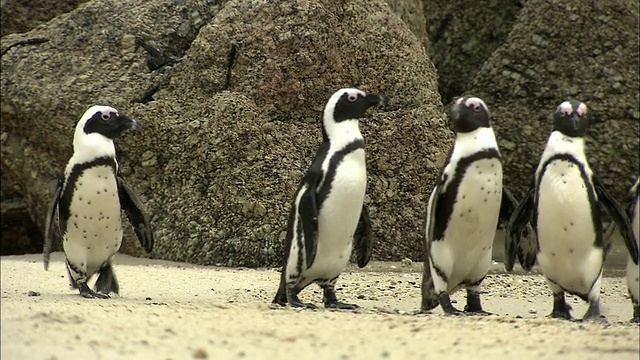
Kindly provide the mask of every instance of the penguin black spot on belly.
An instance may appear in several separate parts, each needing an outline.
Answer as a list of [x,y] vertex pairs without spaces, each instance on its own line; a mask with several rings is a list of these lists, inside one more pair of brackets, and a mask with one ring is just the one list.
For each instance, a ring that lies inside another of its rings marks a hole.
[[564,227],[564,231],[567,231],[568,230],[567,227]]
[[82,186],[84,184],[82,182],[78,182],[78,186]]
[[484,191],[485,187],[483,186],[482,185],[481,190]]
[[469,207],[468,212],[471,213],[472,211],[471,207],[470,209]]
[[490,189],[489,191],[488,189],[487,194],[490,195],[491,193]]
[[108,189],[104,188],[103,191],[106,193],[108,193]]
[[89,206],[91,203],[90,199],[87,203]]
[[570,222],[570,226],[574,226],[574,223],[572,222]]
[[78,214],[74,214],[74,218],[78,218]]
[[574,249],[572,248],[570,248],[569,251],[569,253],[574,253]]
[[73,221],[75,222],[73,223],[75,228],[78,228],[78,226],[77,222]]
[[83,199],[82,195],[81,197],[80,195],[78,198],[79,201],[82,201]]
[[563,180],[563,184],[567,184],[567,181],[565,180]]
[[462,195],[462,199],[466,199],[466,195]]
[[486,203],[488,199],[486,197],[483,202],[485,202]]
[[552,254],[552,257],[555,257],[555,252],[552,252],[551,256]]
[[98,190],[95,192],[99,195],[101,193],[100,190]]

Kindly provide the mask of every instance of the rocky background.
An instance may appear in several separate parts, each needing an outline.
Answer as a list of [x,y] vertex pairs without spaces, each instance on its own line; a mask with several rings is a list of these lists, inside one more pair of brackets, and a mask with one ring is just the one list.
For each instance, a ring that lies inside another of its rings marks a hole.
[[[293,194],[321,139],[318,120],[325,102],[335,90],[346,86],[387,94],[393,101],[361,122],[367,145],[369,180],[367,197],[375,232],[374,257],[379,260],[422,259],[422,218],[428,193],[453,139],[445,121],[445,106],[456,96],[467,93],[483,97],[494,114],[494,123],[506,164],[506,185],[522,196],[551,127],[551,114],[562,100],[573,97],[588,103],[594,115],[587,148],[593,167],[621,202],[639,169],[638,3],[630,1],[487,1],[481,6],[474,1],[389,0],[356,1],[322,0],[275,2],[264,0],[212,1],[156,0],[108,1],[62,1],[58,3],[2,1],[1,113],[2,119],[2,254],[41,251],[45,213],[56,180],[70,155],[74,125],[88,107],[97,103],[113,105],[146,123],[140,131],[127,133],[116,141],[122,173],[137,190],[149,210],[157,239],[151,257],[196,263],[235,266],[277,266],[280,262],[288,209]],[[131,231],[127,233],[122,251],[142,256]]]

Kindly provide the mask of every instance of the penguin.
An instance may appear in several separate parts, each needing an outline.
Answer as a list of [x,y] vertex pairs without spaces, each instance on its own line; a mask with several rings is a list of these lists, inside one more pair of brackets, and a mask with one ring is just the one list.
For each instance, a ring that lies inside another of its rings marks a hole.
[[[45,229],[45,242],[43,254],[44,268],[48,270],[49,257],[53,247],[54,237],[54,222],[57,216],[59,232],[66,259],[67,271],[72,288],[77,288],[81,296],[88,298],[108,298],[110,293],[119,294],[119,286],[113,270],[111,259],[120,248],[123,234],[121,219],[121,210],[125,211],[143,248],[148,252],[152,250],[154,239],[148,215],[139,198],[132,189],[118,174],[118,166],[113,139],[128,129],[137,129],[142,125],[139,121],[126,116],[114,108],[106,106],[91,106],[76,124],[73,143],[73,154],[66,166],[63,176],[58,180],[54,197],[50,204]],[[94,291],[86,284],[94,274],[98,274]]]
[[[640,293],[639,289],[640,285],[640,269],[637,263],[634,263],[632,254],[629,254],[626,269],[626,277],[629,293],[631,297],[633,306],[633,317],[630,322],[640,323]],[[627,212],[632,225],[632,229],[635,236],[634,238],[637,248],[638,240],[640,237],[640,176],[630,189],[630,194],[631,200]]]
[[323,300],[325,308],[356,309],[357,305],[338,301],[335,292],[337,278],[346,266],[355,243],[358,266],[362,268],[370,261],[372,247],[372,233],[368,210],[364,203],[367,178],[364,140],[359,128],[359,121],[370,107],[386,104],[389,99],[381,94],[368,94],[355,88],[343,88],[334,93],[327,102],[322,115],[322,130],[323,140],[310,166],[300,183],[290,209],[285,240],[285,251],[279,286],[273,303],[285,306],[288,302],[291,307],[317,308],[313,303],[303,303],[298,297],[299,292],[312,283],[318,284],[323,290]]
[[[426,252],[423,271],[421,312],[425,312],[440,305],[447,315],[477,314],[490,314],[482,309],[479,293],[479,288],[488,271],[492,261],[492,247],[499,221],[506,222],[518,203],[509,190],[503,187],[502,159],[491,124],[489,111],[483,100],[476,96],[459,97],[452,105],[449,124],[456,135],[455,141],[437,179],[428,201],[425,218],[424,241]],[[450,294],[464,286],[467,291],[467,301],[463,312],[451,305]]]
[[[590,119],[587,104],[572,100],[561,102],[554,114],[554,124],[542,154],[529,191],[513,213],[507,226],[506,241],[512,243],[511,248],[517,248],[519,239],[518,234],[525,222],[530,222],[537,236],[536,256],[540,269],[553,293],[553,309],[550,316],[554,318],[571,319],[571,307],[565,302],[565,292],[576,295],[590,304],[582,320],[605,321],[600,312],[599,301],[603,264],[610,244],[604,235],[601,209],[605,209],[616,224],[628,248],[633,263],[637,264],[637,247],[630,224],[623,209],[609,193],[589,166],[585,152],[585,139]],[[513,263],[514,253],[505,254]]]

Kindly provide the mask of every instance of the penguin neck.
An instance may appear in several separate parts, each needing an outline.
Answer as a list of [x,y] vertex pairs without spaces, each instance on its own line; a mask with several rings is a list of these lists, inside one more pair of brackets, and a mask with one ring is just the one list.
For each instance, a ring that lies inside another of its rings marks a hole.
[[570,137],[558,131],[553,131],[548,138],[547,144],[543,153],[543,161],[554,155],[561,154],[571,154],[578,160],[586,164],[585,145],[584,137]]
[[497,144],[494,132],[491,127],[481,127],[469,132],[457,132],[452,157],[453,158],[461,158],[469,156],[478,152],[479,151],[487,149],[497,149]]
[[73,164],[79,164],[88,162],[101,157],[110,157],[115,158],[115,147],[112,139],[110,139],[98,133],[85,134],[81,129],[81,133],[76,132],[73,143],[74,153],[70,161]]
[[359,123],[358,119],[349,119],[337,123],[332,121],[324,121],[325,142],[327,138],[333,148],[341,148],[357,140],[362,140],[363,138],[359,128]]

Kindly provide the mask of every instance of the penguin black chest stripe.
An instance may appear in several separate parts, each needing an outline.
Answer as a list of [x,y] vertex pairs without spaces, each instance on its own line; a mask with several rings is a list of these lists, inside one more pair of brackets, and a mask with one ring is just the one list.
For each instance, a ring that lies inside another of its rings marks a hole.
[[[541,180],[544,176],[550,164],[556,161],[561,161],[568,162],[575,165],[579,170],[582,181],[584,183],[591,209],[591,221],[594,227],[594,232],[596,235],[595,246],[603,248],[604,242],[600,208],[598,201],[595,194],[595,190],[593,184],[590,179],[584,164],[581,162],[572,154],[563,153],[553,155],[542,164],[540,172],[537,179],[537,185],[539,186]],[[538,191],[535,196],[534,215],[532,219],[534,228],[537,228],[538,215],[539,199],[540,195]]]
[[340,150],[334,153],[331,157],[326,174],[324,174],[324,178],[318,191],[318,209],[321,209],[323,203],[328,197],[332,187],[333,180],[336,174],[336,170],[344,158],[350,153],[359,149],[364,149],[364,139],[358,139],[349,143]]
[[70,172],[63,189],[60,199],[59,208],[60,226],[61,234],[66,233],[66,225],[70,215],[70,211],[71,203],[75,193],[78,180],[85,170],[93,167],[102,166],[112,167],[115,180],[117,164],[115,158],[106,156],[107,157],[100,157],[88,162],[74,165]]
[[[457,163],[453,178],[439,195],[439,199],[437,204],[433,235],[433,241],[438,241],[443,239],[446,228],[452,214],[458,191],[461,182],[467,170],[471,164],[479,160],[492,159],[499,159],[501,162],[501,156],[496,148],[489,148],[459,159]],[[448,179],[446,174],[443,174],[440,183],[444,187]],[[449,164],[447,162],[443,169]]]

